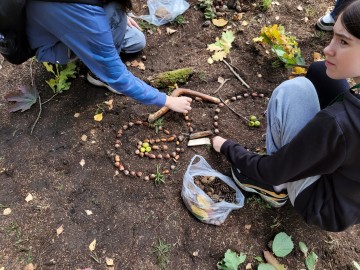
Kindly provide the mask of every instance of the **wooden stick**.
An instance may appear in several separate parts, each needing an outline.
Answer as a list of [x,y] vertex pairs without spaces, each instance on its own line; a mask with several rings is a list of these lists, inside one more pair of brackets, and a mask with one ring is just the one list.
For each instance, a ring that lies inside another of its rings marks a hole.
[[242,84],[246,86],[248,88],[250,88],[250,86],[239,76],[231,66],[226,60],[222,60],[222,62],[228,66],[228,67],[233,73],[236,77],[236,78],[240,80]]
[[[202,99],[203,100],[211,102],[216,104],[220,103],[220,99],[212,96],[195,91],[188,89],[181,88],[177,88],[172,92],[171,96],[176,97],[177,97],[181,95],[188,95],[198,97]],[[151,123],[166,113],[169,109],[168,107],[164,106],[162,108],[154,113],[149,115],[148,120],[149,123]]]
[[228,107],[231,111],[239,117],[243,119],[248,122],[250,122],[249,120],[240,114],[236,112],[236,111],[223,101],[223,100],[219,95],[219,98],[224,105]]
[[216,90],[212,93],[215,94],[224,86],[226,82],[230,80],[231,79],[225,79],[220,85],[217,89],[218,90]]
[[192,140],[190,139],[195,139],[209,136],[213,135],[213,132],[210,130],[205,130],[207,131],[202,131],[190,134],[189,139]]

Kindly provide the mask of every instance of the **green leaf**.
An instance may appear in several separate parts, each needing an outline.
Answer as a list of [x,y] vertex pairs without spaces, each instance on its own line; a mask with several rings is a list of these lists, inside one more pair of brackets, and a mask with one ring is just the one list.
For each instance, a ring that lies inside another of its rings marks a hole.
[[240,264],[244,262],[246,258],[246,255],[242,253],[239,255],[235,252],[229,249],[228,249],[225,254],[223,260],[217,263],[217,268],[220,270],[237,270]]
[[35,87],[25,86],[21,86],[20,91],[21,92],[7,94],[4,96],[6,100],[11,102],[15,102],[9,109],[10,112],[14,112],[20,110],[23,112],[29,109],[34,104],[35,104],[39,95],[38,91]]
[[308,249],[308,248],[304,242],[299,242],[299,247],[301,251],[304,255],[306,257],[307,257]]
[[318,256],[313,252],[311,252],[307,258],[306,257],[305,264],[308,270],[315,270],[316,262],[317,264]]
[[259,262],[263,262],[263,260],[261,256],[255,256],[254,259]]
[[260,265],[259,263],[258,270],[276,270],[276,268],[270,264],[266,263],[265,265],[265,263],[261,263]]
[[355,261],[353,261],[353,263],[356,269],[359,270],[360,270],[360,265]]
[[284,257],[286,256],[293,250],[294,246],[290,236],[283,232],[279,232],[275,237],[272,244],[272,250],[275,255],[279,257]]
[[54,70],[53,69],[53,65],[47,62],[43,62],[43,64],[48,72],[50,72],[54,74],[55,74]]

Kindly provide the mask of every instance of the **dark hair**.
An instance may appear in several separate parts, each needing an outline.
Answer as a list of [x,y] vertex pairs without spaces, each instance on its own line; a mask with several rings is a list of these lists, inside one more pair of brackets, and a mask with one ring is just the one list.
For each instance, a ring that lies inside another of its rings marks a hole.
[[341,22],[345,29],[352,35],[360,39],[360,0],[356,0],[350,4],[341,12],[340,16]]

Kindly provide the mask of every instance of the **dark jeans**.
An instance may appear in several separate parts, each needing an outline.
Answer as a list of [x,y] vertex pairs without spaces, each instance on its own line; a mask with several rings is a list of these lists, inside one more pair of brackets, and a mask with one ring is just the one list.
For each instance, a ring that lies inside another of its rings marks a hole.
[[317,92],[320,104],[321,109],[327,107],[338,95],[347,91],[350,87],[348,83],[345,79],[341,80],[336,80],[332,79],[327,76],[326,71],[325,61],[318,61],[320,62],[315,62],[311,64],[306,75],[306,76],[313,84]]

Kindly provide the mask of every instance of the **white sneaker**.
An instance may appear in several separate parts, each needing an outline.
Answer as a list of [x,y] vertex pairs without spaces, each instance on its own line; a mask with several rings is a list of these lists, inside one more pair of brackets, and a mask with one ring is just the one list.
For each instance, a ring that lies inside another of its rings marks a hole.
[[333,18],[330,13],[328,14],[327,14],[322,17],[317,21],[316,26],[320,29],[326,31],[332,31],[334,26],[335,22]]
[[117,91],[110,86],[106,83],[100,80],[96,75],[89,71],[87,74],[87,81],[92,84],[99,87],[105,87],[110,91],[116,94],[123,95],[122,93]]

